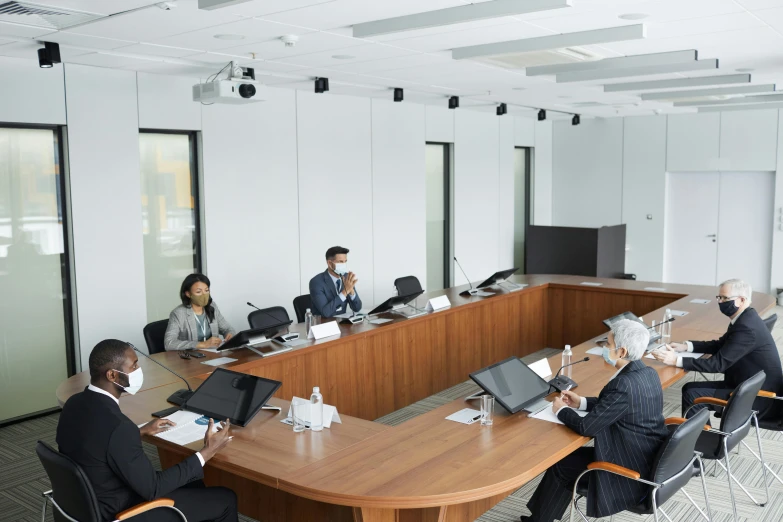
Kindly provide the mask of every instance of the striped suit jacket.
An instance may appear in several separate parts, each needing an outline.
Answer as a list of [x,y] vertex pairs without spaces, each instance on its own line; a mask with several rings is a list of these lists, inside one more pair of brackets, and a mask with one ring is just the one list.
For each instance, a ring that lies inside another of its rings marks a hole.
[[[587,398],[587,416],[581,417],[571,408],[563,408],[557,416],[567,426],[579,434],[595,438],[595,460],[616,464],[639,472],[642,478],[649,479],[652,465],[658,451],[668,433],[664,423],[662,386],[656,371],[639,359],[626,365],[619,374],[606,385],[597,398]],[[589,517],[603,517],[623,511],[643,500],[649,487],[641,483],[613,474],[602,472],[590,473],[587,513]]]

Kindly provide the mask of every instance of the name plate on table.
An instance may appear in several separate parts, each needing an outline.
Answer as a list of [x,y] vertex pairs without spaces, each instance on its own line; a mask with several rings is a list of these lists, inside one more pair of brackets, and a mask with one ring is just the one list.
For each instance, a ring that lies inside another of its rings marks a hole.
[[308,335],[308,339],[313,339],[318,340],[329,337],[336,336],[340,336],[341,334],[337,321],[330,321],[322,324],[312,326]]
[[451,303],[446,295],[442,295],[442,296],[431,298],[428,302],[425,309],[429,312],[441,310],[450,307]]

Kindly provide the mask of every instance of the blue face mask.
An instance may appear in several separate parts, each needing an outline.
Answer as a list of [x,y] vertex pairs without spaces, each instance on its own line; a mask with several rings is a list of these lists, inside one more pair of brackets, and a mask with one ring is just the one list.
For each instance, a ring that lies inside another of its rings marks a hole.
[[607,347],[603,347],[603,358],[607,364],[614,366],[616,365],[616,361],[612,360],[609,355],[612,351],[616,351],[611,349]]

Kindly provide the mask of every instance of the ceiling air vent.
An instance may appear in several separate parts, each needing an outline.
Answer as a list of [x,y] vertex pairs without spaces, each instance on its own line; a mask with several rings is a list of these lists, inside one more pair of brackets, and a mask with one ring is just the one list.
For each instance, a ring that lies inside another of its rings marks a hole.
[[603,57],[582,47],[569,47],[560,49],[507,54],[477,58],[474,60],[508,69],[522,69],[535,66],[563,64],[598,60]]
[[59,30],[97,20],[106,16],[96,14],[25,2],[19,2],[15,1],[5,2],[0,1],[0,22],[6,22],[27,25],[47,29],[54,31]]

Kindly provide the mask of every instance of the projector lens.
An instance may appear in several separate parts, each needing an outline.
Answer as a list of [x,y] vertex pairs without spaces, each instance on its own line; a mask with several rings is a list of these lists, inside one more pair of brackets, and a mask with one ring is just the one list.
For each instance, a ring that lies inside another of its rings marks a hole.
[[241,97],[245,98],[249,98],[253,97],[256,93],[256,89],[254,85],[250,84],[241,84],[238,90]]

